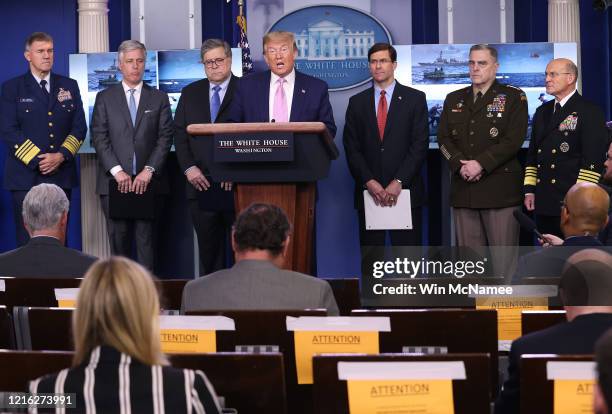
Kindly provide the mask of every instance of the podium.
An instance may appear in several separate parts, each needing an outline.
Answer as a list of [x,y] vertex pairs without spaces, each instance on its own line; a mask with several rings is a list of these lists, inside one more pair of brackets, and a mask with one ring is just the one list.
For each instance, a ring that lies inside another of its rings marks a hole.
[[285,211],[292,226],[292,235],[284,268],[311,274],[313,236],[316,196],[316,182],[328,176],[331,160],[338,158],[339,152],[325,125],[320,122],[272,123],[200,124],[188,125],[187,132],[193,136],[198,136],[195,147],[215,182],[228,181],[235,183],[236,189],[234,200],[236,212],[240,212],[251,204],[257,202],[277,205]]

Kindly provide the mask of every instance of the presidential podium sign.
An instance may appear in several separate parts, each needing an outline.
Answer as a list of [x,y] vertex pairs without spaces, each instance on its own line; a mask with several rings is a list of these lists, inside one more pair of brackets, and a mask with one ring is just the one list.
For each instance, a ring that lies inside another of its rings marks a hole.
[[236,183],[235,204],[236,211],[241,211],[252,203],[258,202],[275,204],[284,210],[293,226],[293,235],[285,268],[307,273],[311,271],[316,182],[328,176],[331,162],[339,156],[339,152],[331,136],[322,122],[279,122],[274,123],[202,124],[191,124],[187,129],[192,136],[201,136],[196,142],[195,147],[206,164],[215,182],[230,181]]

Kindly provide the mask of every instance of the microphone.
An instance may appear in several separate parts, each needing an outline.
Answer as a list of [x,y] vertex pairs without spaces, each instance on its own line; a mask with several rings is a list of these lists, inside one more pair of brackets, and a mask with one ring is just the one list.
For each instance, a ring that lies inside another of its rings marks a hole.
[[535,222],[528,216],[519,210],[514,210],[513,214],[515,218],[519,223],[522,228],[528,231],[535,233],[538,238],[545,240],[544,236],[538,231]]

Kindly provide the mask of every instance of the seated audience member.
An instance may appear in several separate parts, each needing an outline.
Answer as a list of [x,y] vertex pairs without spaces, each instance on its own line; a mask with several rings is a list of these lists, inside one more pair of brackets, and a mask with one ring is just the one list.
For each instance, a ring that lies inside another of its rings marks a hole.
[[[612,197],[612,142],[608,149],[606,160],[604,163],[605,170],[603,175],[602,175],[600,184],[607,192]],[[599,239],[602,244],[608,246],[612,246],[612,211],[609,210],[608,218],[608,223],[599,235]],[[612,129],[611,132],[612,135]]]
[[202,372],[185,369],[177,369],[167,366],[167,359],[161,351],[159,327],[159,299],[151,276],[144,267],[128,259],[120,257],[112,257],[92,265],[81,284],[73,317],[73,336],[75,348],[73,367],[36,379],[30,383],[30,392],[34,394],[45,393],[75,393],[78,412],[95,413],[117,413],[121,412],[146,413],[158,412],[175,413],[196,413],[217,414],[221,412],[214,389]]
[[22,213],[24,225],[31,238],[26,245],[0,255],[0,276],[48,278],[56,277],[82,277],[96,258],[64,246],[68,219],[69,202],[63,190],[55,184],[39,184],[28,191],[23,202]]
[[232,268],[218,271],[191,281],[184,288],[182,302],[182,311],[205,310],[288,309],[326,308],[329,315],[338,315],[339,311],[331,287],[327,282],[308,275],[282,269],[289,246],[290,234],[290,225],[284,212],[277,206],[266,204],[252,204],[237,217],[232,230],[232,245],[235,255],[235,264]]
[[595,357],[597,364],[597,383],[595,388],[594,401],[594,414],[610,414],[612,406],[612,328],[601,338],[597,342],[595,350]]
[[610,203],[609,197],[605,190],[595,183],[581,182],[573,185],[568,191],[561,207],[560,228],[566,239],[563,240],[551,234],[545,234],[545,247],[535,252],[527,254],[519,259],[516,272],[512,281],[519,281],[525,277],[560,277],[565,262],[568,257],[580,250],[589,247],[601,247],[602,245],[598,238],[599,233],[606,225],[608,221],[608,211]]
[[566,314],[567,321],[543,330],[520,337],[512,343],[509,356],[508,377],[496,402],[495,414],[519,413],[520,368],[520,359],[522,354],[593,354],[597,339],[612,326],[612,255],[602,250],[590,248],[582,250],[571,256],[564,267],[559,287],[560,295]]

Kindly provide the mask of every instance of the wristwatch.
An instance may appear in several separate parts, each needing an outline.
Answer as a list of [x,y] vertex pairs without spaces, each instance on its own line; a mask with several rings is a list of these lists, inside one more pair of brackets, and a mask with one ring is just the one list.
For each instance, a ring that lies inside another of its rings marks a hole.
[[404,184],[401,182],[403,181],[397,178],[393,179],[396,181],[401,185]]
[[145,166],[144,169],[152,174],[156,173],[155,172],[155,169],[153,167],[149,166]]

